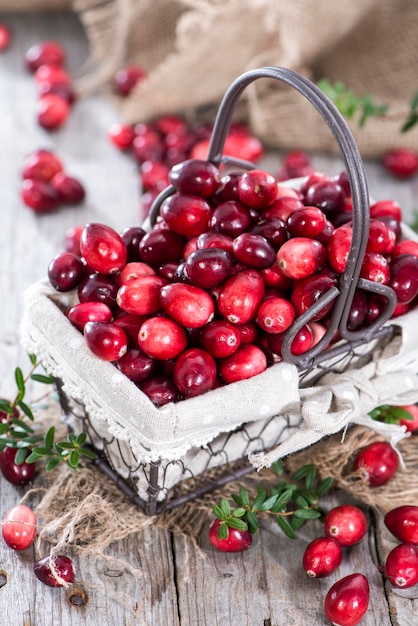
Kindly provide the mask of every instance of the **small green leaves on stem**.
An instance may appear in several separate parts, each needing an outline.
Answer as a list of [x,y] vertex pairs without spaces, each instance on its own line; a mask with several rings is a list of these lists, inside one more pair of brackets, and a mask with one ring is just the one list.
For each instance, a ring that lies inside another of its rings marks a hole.
[[[248,530],[253,534],[259,529],[259,516],[264,515],[271,515],[275,517],[278,525],[287,537],[294,539],[297,531],[307,520],[323,518],[324,514],[319,505],[319,500],[332,486],[333,481],[330,477],[318,482],[315,465],[309,464],[300,468],[292,475],[291,480],[282,479],[268,492],[260,486],[257,487],[257,492],[252,502],[248,491],[241,485],[238,492],[230,495],[237,506],[234,510],[227,499],[223,498],[219,505],[213,505],[213,511],[216,517],[221,520],[218,532],[219,539],[228,538],[228,528],[235,528],[244,531]],[[280,476],[283,472],[283,465],[279,462],[274,465],[275,470]]]
[[381,405],[369,412],[369,416],[373,418],[372,419],[390,424],[399,424],[400,420],[412,421],[413,417],[410,412],[399,406],[385,405]]
[[382,117],[388,112],[388,104],[383,104],[379,105],[374,102],[372,96],[368,94],[358,96],[341,81],[337,81],[332,83],[326,79],[322,79],[316,84],[333,102],[342,115],[346,118],[352,120],[355,115],[359,115],[359,127],[362,128],[370,117]]
[[47,385],[52,385],[54,381],[53,377],[35,372],[39,365],[35,355],[29,355],[31,366],[29,373],[25,376],[21,368],[17,366],[14,373],[17,390],[14,400],[0,399],[0,452],[9,446],[18,450],[14,460],[15,464],[32,463],[44,459],[47,470],[51,470],[64,461],[72,470],[81,466],[80,459],[84,457],[91,459],[97,458],[95,454],[86,444],[86,433],[77,434],[69,434],[65,441],[55,442],[55,428],[51,427],[45,435],[36,432],[32,426],[25,421],[25,417],[31,422],[35,421],[33,410],[24,400],[26,393],[26,384],[30,380]]

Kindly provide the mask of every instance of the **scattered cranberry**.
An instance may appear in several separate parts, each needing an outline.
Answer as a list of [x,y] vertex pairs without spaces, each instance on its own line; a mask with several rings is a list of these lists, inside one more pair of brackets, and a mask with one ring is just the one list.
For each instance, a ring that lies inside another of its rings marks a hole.
[[52,587],[62,587],[74,582],[75,576],[75,571],[73,563],[69,557],[62,555],[54,555],[52,556],[47,556],[36,561],[34,565],[34,572],[37,578],[43,583]]
[[384,520],[386,526],[389,530],[400,542],[411,543],[418,546],[418,505],[403,505],[393,509],[386,514]]
[[37,521],[35,513],[27,506],[23,504],[19,504],[8,511],[4,517],[3,521],[2,530],[3,539],[8,546],[15,550],[23,550],[29,547],[34,541],[37,530]]
[[110,125],[112,126],[109,128],[108,135],[110,140],[115,146],[121,150],[131,149],[135,135],[133,128],[129,125],[120,123]]
[[371,487],[378,487],[388,482],[394,475],[398,469],[399,461],[398,454],[388,442],[382,441],[378,441],[370,444],[358,452],[354,460],[354,470],[360,470]]
[[35,179],[48,182],[57,174],[63,171],[63,164],[56,154],[49,150],[41,149],[32,152],[27,155],[23,161],[22,176],[23,179]]
[[47,213],[55,210],[59,207],[60,201],[60,197],[56,189],[55,189],[48,183],[41,180],[31,179],[26,179],[22,181],[21,190],[21,198],[25,205],[36,213]]
[[337,569],[341,563],[342,559],[342,550],[339,542],[335,539],[331,537],[319,537],[310,542],[306,548],[303,557],[303,567],[309,577],[325,577],[329,575]]
[[383,155],[382,162],[385,168],[394,175],[400,178],[411,178],[418,170],[418,153],[412,149],[406,148],[398,148],[389,151]]
[[392,549],[388,555],[385,562],[384,573],[392,585],[398,588],[408,588],[418,584],[418,550],[417,546],[410,543],[401,543]]
[[369,602],[369,584],[366,577],[362,574],[358,573],[354,573],[343,578],[334,583],[327,593],[324,604],[324,608],[326,616],[330,621],[339,626],[354,626],[359,623],[367,611]]
[[221,519],[215,519],[211,524],[209,530],[209,539],[211,544],[217,549],[224,552],[240,552],[249,549],[252,543],[252,536],[250,532],[231,528],[228,528],[228,536],[224,539],[220,539],[218,535],[219,527],[221,523]]
[[51,179],[51,185],[58,193],[60,202],[67,204],[80,204],[85,198],[85,190],[82,184],[75,178],[70,176],[63,172],[59,172]]
[[66,54],[64,48],[58,43],[54,41],[42,41],[44,42],[37,43],[31,46],[25,53],[25,60],[26,66],[30,71],[34,72],[42,65],[52,65],[61,66],[65,64],[66,58]]
[[367,530],[367,520],[364,513],[357,507],[353,505],[341,505],[334,508],[327,513],[324,519],[324,531],[327,536],[336,539],[341,546],[351,546],[359,542],[363,537]]
[[[19,464],[15,463],[15,459],[18,449],[10,447],[6,447],[0,454],[0,470],[4,478],[9,482],[16,485],[25,485],[31,482],[36,472],[36,463],[28,463],[25,461]],[[27,457],[31,451],[28,450]]]
[[70,114],[71,108],[67,100],[58,94],[50,93],[43,96],[38,100],[36,107],[36,113],[38,122],[40,126],[48,130],[56,129],[62,126],[67,120]]
[[406,430],[410,432],[414,432],[418,430],[418,405],[415,404],[411,405],[404,405],[399,407],[406,411],[411,415],[411,419],[400,419],[399,424],[406,427]]
[[114,77],[114,87],[116,92],[120,95],[124,97],[129,95],[137,84],[147,76],[147,72],[144,68],[137,66],[131,65],[122,68],[117,71]]
[[0,24],[0,52],[4,51],[9,47],[11,39],[11,34],[10,30],[5,24],[1,23]]

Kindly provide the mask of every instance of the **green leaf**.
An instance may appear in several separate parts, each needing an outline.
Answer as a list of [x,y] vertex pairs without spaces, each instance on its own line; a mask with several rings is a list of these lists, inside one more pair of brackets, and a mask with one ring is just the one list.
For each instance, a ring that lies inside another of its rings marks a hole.
[[410,106],[412,110],[414,110],[418,108],[418,89],[414,94],[412,98]]
[[418,120],[418,114],[415,112],[411,112],[408,117],[407,119],[401,127],[400,130],[401,133],[405,133],[407,132],[417,124]]
[[32,365],[36,365],[37,361],[37,358],[35,354],[29,354],[28,356]]
[[239,518],[229,517],[226,521],[227,526],[238,530],[246,530],[249,528],[248,527],[247,523],[243,520]]
[[262,505],[265,500],[267,496],[267,494],[265,490],[258,486],[257,489],[258,494],[257,495],[254,501],[252,508],[254,509],[258,509]]
[[221,520],[225,520],[227,516],[226,517],[221,507],[217,505],[213,505],[212,510],[216,517]]
[[9,424],[7,423],[1,423],[0,426],[0,435],[2,435],[9,431]]
[[0,410],[10,415],[14,414],[13,413],[13,408],[10,401],[5,399],[0,399]]
[[22,398],[25,392],[25,382],[23,373],[20,367],[16,367],[15,372],[15,379],[18,390],[19,391]]
[[242,507],[235,509],[232,514],[233,516],[234,517],[239,518],[244,516],[246,511],[246,509]]
[[277,501],[279,496],[277,494],[273,494],[275,495],[268,497],[259,508],[260,511],[268,511],[272,509],[275,505]]
[[89,448],[81,447],[78,450],[80,455],[82,455],[92,460],[96,459],[97,458],[97,454]]
[[75,446],[73,445],[77,443],[77,438],[75,434],[71,433],[70,432],[67,436],[67,441],[73,444],[72,448],[73,447]]
[[22,401],[24,400],[21,400],[17,402],[17,404],[24,414],[32,421],[34,421],[34,417],[33,413],[31,409],[27,404]]
[[321,517],[321,513],[318,511],[314,509],[296,509],[294,513],[295,517],[300,518],[304,520],[311,519],[316,519],[320,517]]
[[218,532],[218,538],[221,539],[227,539],[229,534],[227,523],[224,521],[219,525]]
[[25,448],[19,448],[16,453],[14,459],[14,461],[16,465],[20,465],[26,460],[27,454],[27,449]]
[[249,530],[250,530],[251,534],[253,534],[257,531],[259,527],[259,523],[256,515],[253,511],[247,510],[245,517],[246,521],[247,521]]
[[281,460],[282,459],[280,459],[276,461],[272,466],[275,472],[279,475],[281,475],[283,472],[283,464]]
[[413,420],[413,417],[411,413],[403,408],[394,406],[391,410],[391,413],[398,421],[403,420]]
[[42,457],[43,456],[49,456],[50,452],[50,449],[44,446],[38,446],[40,447],[35,447],[33,448],[33,452]]
[[315,493],[307,489],[299,489],[298,491],[302,497],[306,498],[305,499],[311,506],[316,504],[318,499]]
[[246,506],[245,507],[249,506],[249,495],[247,490],[242,486],[240,486],[239,491],[239,495],[241,500],[242,506]]
[[319,484],[315,491],[316,494],[318,498],[322,497],[331,487],[333,483],[333,478],[331,477],[327,477]]
[[32,380],[40,383],[47,384],[49,385],[54,384],[55,380],[52,376],[48,376],[34,373],[30,377]]
[[276,513],[278,512],[284,507],[288,504],[291,499],[293,494],[293,490],[289,489],[288,489],[282,493],[277,500],[275,504],[272,508],[272,512]]
[[64,451],[72,450],[74,449],[74,445],[72,443],[65,441],[61,441],[63,442],[56,442],[56,447]]
[[53,470],[54,468],[58,466],[61,461],[59,457],[55,457],[48,460],[48,461],[46,464],[46,470],[49,471]]
[[32,451],[30,455],[25,459],[26,463],[32,463],[36,462],[41,459],[43,455],[40,455],[38,454],[34,451]]
[[79,433],[76,438],[76,442],[78,446],[82,446],[85,442],[87,438],[87,437],[86,433],[82,432],[83,433]]
[[279,526],[286,536],[291,539],[295,539],[296,537],[295,533],[291,525],[287,519],[281,516],[276,516],[276,520]]
[[302,518],[293,516],[290,523],[293,530],[296,531],[300,529],[302,527],[306,520]]
[[230,516],[229,515],[231,514],[231,510],[229,501],[226,498],[222,498],[221,501],[220,506],[225,518]]
[[55,432],[55,427],[53,426],[51,427],[50,427],[45,436],[45,447],[46,447],[51,450],[54,444]]
[[23,432],[29,433],[33,433],[33,429],[27,424],[23,421],[17,418],[12,418],[11,420],[11,424],[16,427],[16,430],[25,431]]
[[302,467],[293,474],[293,480],[300,481],[305,480],[305,485],[307,489],[312,489],[313,484],[316,476],[316,469],[313,464],[309,464]]
[[293,499],[297,506],[303,509],[308,509],[310,505],[308,501],[299,493],[294,493],[293,495]]
[[79,465],[79,453],[77,450],[73,450],[70,455],[67,461],[67,463],[71,469],[76,469]]

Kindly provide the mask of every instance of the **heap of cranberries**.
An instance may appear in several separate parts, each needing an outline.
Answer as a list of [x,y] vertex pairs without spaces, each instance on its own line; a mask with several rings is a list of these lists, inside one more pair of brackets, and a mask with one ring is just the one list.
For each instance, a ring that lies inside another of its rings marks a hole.
[[37,88],[38,98],[36,109],[37,123],[46,130],[51,131],[59,128],[66,122],[70,114],[72,106],[75,100],[75,93],[71,76],[65,69],[66,53],[63,47],[56,41],[42,41],[31,46],[25,53],[25,66],[34,76]]
[[[69,319],[85,336],[87,344],[96,355],[120,367],[120,358],[128,360],[131,367],[123,369],[157,405],[197,395],[219,386],[255,376],[282,358],[282,339],[294,321],[331,288],[335,288],[345,267],[352,234],[349,189],[343,175],[333,178],[317,173],[309,175],[298,192],[280,184],[273,175],[260,169],[222,175],[216,166],[204,160],[189,159],[172,167],[168,176],[175,192],[162,201],[156,223],[148,233],[138,227],[127,228],[122,234],[101,223],[90,223],[73,234],[69,249],[52,260],[48,270],[50,281],[57,291],[77,290],[79,303],[67,312]],[[362,278],[391,285],[404,312],[415,305],[418,293],[418,257],[411,251],[392,258],[392,253],[400,238],[400,206],[391,201],[380,201],[371,206],[371,226],[368,247],[361,270]],[[376,319],[386,302],[381,296],[358,288],[351,307],[348,326],[354,329],[365,328]],[[290,349],[295,354],[300,354],[311,348],[324,333],[333,306],[333,302],[323,307],[297,334]]]
[[25,205],[36,213],[47,213],[55,210],[62,205],[75,205],[81,203],[85,197],[85,189],[78,179],[66,173],[61,159],[51,150],[40,149],[28,153],[24,160],[22,170],[21,198]]

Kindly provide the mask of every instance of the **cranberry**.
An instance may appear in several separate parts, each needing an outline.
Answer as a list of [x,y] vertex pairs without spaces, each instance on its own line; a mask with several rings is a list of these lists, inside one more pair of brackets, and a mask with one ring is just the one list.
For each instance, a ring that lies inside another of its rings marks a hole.
[[[140,163],[149,160],[155,160],[162,161],[164,154],[164,145],[160,136],[157,132],[148,129],[144,134],[136,134],[132,142],[132,149],[136,158]],[[136,126],[134,130],[135,132],[137,127]]]
[[250,378],[264,371],[267,366],[267,361],[265,353],[257,346],[252,344],[241,344],[239,348],[231,355],[222,359],[219,364],[219,372],[224,382],[228,384],[234,382]]
[[391,253],[391,256],[393,260],[396,256],[400,256],[404,254],[411,254],[414,256],[418,257],[418,242],[408,239],[404,239],[396,244],[394,248]]
[[275,218],[267,218],[260,221],[255,225],[250,228],[250,233],[256,234],[264,237],[270,244],[276,252],[280,247],[288,238],[288,233],[286,229],[286,224],[281,219]]
[[247,267],[259,269],[265,269],[273,265],[276,258],[275,250],[272,246],[262,235],[247,232],[239,235],[233,242],[233,253],[237,262]]
[[325,248],[319,241],[305,237],[294,237],[283,244],[277,253],[277,260],[280,268],[285,275],[292,279],[299,279],[304,278],[316,272],[324,265],[326,258],[326,252]]
[[331,217],[340,211],[344,205],[345,197],[344,191],[341,185],[335,181],[328,179],[324,179],[316,182],[309,187],[308,188],[305,195],[305,204],[311,206],[315,206],[319,208],[329,217]]
[[143,275],[122,284],[117,292],[116,301],[119,307],[126,313],[137,315],[151,315],[160,311],[162,307],[160,300],[160,290],[166,283],[165,279],[156,275]]
[[135,383],[140,383],[156,375],[159,371],[159,366],[157,361],[145,354],[140,349],[130,349],[117,361],[117,366],[126,377]]
[[153,160],[146,160],[141,163],[139,167],[139,172],[143,187],[147,190],[154,189],[164,189],[169,183],[169,167],[164,163]]
[[406,411],[411,415],[411,419],[400,419],[399,424],[406,427],[406,430],[410,432],[414,432],[418,430],[418,405],[414,404],[415,405],[404,405],[400,407],[402,409]]
[[131,149],[135,135],[134,131],[131,125],[120,123],[116,123],[111,125],[108,131],[108,135],[109,139],[115,146],[121,150]]
[[69,105],[72,106],[76,100],[77,96],[72,84],[65,83],[61,83],[56,81],[50,80],[43,80],[37,84],[39,97],[42,97],[51,94],[57,95],[66,100]]
[[210,162],[197,159],[190,159],[177,164],[172,167],[169,176],[170,183],[174,186],[177,191],[183,194],[208,198],[216,192],[220,185],[220,177],[218,168]]
[[21,197],[25,205],[37,213],[47,213],[55,210],[59,207],[60,199],[58,192],[47,182],[41,180],[31,179],[26,179],[22,181],[21,190]]
[[122,314],[120,314],[112,321],[117,325],[121,327],[125,332],[127,336],[128,340],[128,347],[138,348],[138,335],[140,328],[142,324],[147,318],[146,316],[142,316],[131,314],[127,314],[122,312]]
[[184,245],[184,240],[180,235],[171,230],[165,229],[152,230],[142,238],[139,244],[139,251],[141,260],[154,266],[158,266],[164,263],[174,261],[179,261],[182,256]]
[[306,548],[303,557],[303,568],[309,577],[315,577],[319,578],[328,576],[338,568],[342,560],[342,550],[340,545],[337,540],[329,537],[319,537],[310,542]]
[[248,208],[238,201],[231,200],[221,204],[214,210],[210,220],[210,230],[221,233],[230,237],[234,238],[246,231],[251,224],[251,215]]
[[200,234],[196,241],[196,249],[203,249],[218,248],[226,251],[232,254],[233,248],[233,239],[227,235],[221,233],[215,232],[208,232]]
[[169,318],[159,317],[151,317],[144,322],[141,327],[139,332],[138,339],[139,348],[149,356],[161,360],[168,360],[176,358],[182,352],[187,348],[187,336],[183,327],[175,321]]
[[402,211],[400,205],[396,201],[390,200],[381,200],[374,203],[370,206],[370,217],[373,218],[392,217],[398,222],[402,222]]
[[139,261],[133,261],[126,264],[121,271],[118,276],[118,280],[121,285],[132,280],[140,277],[146,275],[155,275],[156,273],[154,269],[146,263]]
[[347,328],[351,331],[355,330],[361,327],[365,321],[368,313],[368,302],[366,296],[364,292],[356,288],[352,302],[350,306],[349,314],[347,320]]
[[339,580],[333,584],[327,593],[324,603],[324,610],[327,618],[332,622],[341,626],[354,626],[359,623],[367,611],[369,602],[369,584],[367,579],[363,574],[357,573],[353,573]]
[[313,171],[311,164],[309,155],[304,151],[291,151],[284,156],[283,163],[278,176],[279,180],[284,180],[292,178],[303,177],[312,173]]
[[127,249],[127,262],[136,261],[140,260],[139,248],[139,244],[143,237],[145,236],[146,232],[142,227],[136,226],[132,226],[124,229],[120,234],[124,242]]
[[68,175],[63,172],[58,172],[51,180],[51,185],[57,191],[61,202],[69,204],[80,204],[85,198],[85,190],[82,184],[75,178]]
[[[302,354],[308,350],[313,346],[313,333],[310,325],[306,324],[298,330],[292,342],[290,350],[291,354],[298,355]],[[268,349],[278,356],[282,356],[282,346],[284,338],[286,334],[284,331],[283,333],[271,334],[267,335],[267,345]]]
[[292,284],[292,280],[283,273],[279,265],[276,256],[276,259],[272,266],[260,271],[263,278],[266,288],[274,288],[279,290],[284,293],[290,291]]
[[75,572],[73,562],[69,557],[62,555],[54,555],[52,556],[47,556],[36,561],[34,565],[34,572],[37,578],[43,583],[52,587],[62,587],[75,581]]
[[232,267],[232,257],[228,251],[218,248],[202,248],[194,251],[188,256],[185,264],[187,276],[192,284],[205,289],[209,289],[223,282],[230,274]]
[[[231,134],[226,138],[223,151],[224,155],[230,156],[255,163],[263,156],[264,150],[260,141],[256,138],[247,134],[242,135],[238,134]],[[204,159],[207,154],[209,146],[209,139],[203,139],[194,145],[191,151],[191,157]]]
[[353,505],[340,505],[330,510],[326,515],[324,519],[324,531],[327,536],[336,539],[341,546],[351,546],[359,542],[363,537],[367,530],[367,520],[365,514],[357,507]]
[[71,108],[67,100],[58,94],[50,93],[39,98],[36,107],[36,113],[38,122],[40,126],[48,130],[56,129],[64,124],[69,116]]
[[127,259],[127,250],[124,242],[120,235],[111,227],[100,223],[90,223],[85,226],[80,238],[80,247],[81,253],[88,266],[92,269],[102,274],[110,274],[118,272],[124,267]]
[[11,34],[10,30],[5,24],[1,23],[0,24],[0,52],[4,51],[9,47],[11,39]]
[[242,174],[238,181],[238,193],[240,201],[248,206],[259,210],[265,208],[275,200],[278,194],[277,189],[277,182],[274,176],[262,170],[253,169]]
[[387,226],[383,221],[376,218],[372,218],[370,222],[369,232],[367,246],[367,251],[375,252],[384,254],[386,253],[391,242],[390,232]]
[[398,454],[388,442],[382,441],[378,441],[370,444],[357,453],[354,460],[354,470],[360,470],[371,487],[377,487],[386,483],[391,479],[398,469],[399,461]]
[[172,283],[162,287],[160,291],[160,301],[163,308],[168,314],[171,317],[183,326],[189,328],[198,328],[203,326],[213,318],[214,314],[214,304],[212,299],[206,291],[197,286],[180,283]]
[[[36,472],[36,463],[29,463],[25,462],[17,464],[15,461],[15,457],[18,451],[18,449],[6,446],[0,454],[0,470],[4,478],[9,482],[16,485],[25,485],[31,482]],[[28,449],[28,456],[30,452]]]
[[404,254],[393,259],[390,264],[390,275],[389,286],[395,291],[398,303],[402,303],[403,304],[411,302],[418,295],[418,258],[410,254]]
[[221,287],[217,304],[219,312],[225,319],[235,324],[244,324],[254,319],[264,295],[264,283],[262,277],[256,270],[250,269],[246,269],[237,272],[228,278]]
[[64,65],[66,58],[66,54],[64,48],[58,43],[54,41],[43,41],[33,45],[25,52],[25,60],[26,66],[30,71],[34,72],[42,65],[55,65],[59,66]]
[[60,159],[52,152],[49,150],[41,149],[29,153],[23,160],[22,179],[36,179],[48,182],[57,174],[63,171],[63,165]]
[[352,240],[352,226],[345,224],[336,228],[331,235],[327,243],[327,258],[330,266],[338,273],[343,273],[345,270]]
[[83,279],[85,274],[85,266],[79,257],[72,253],[68,252],[61,252],[49,263],[48,270],[48,277],[51,284],[57,291],[66,292],[78,287]]
[[273,296],[265,300],[259,307],[257,315],[257,321],[260,327],[265,331],[269,333],[281,333],[287,330],[293,322],[295,317],[295,311],[291,303],[285,298]]
[[174,232],[184,236],[191,237],[199,235],[207,230],[212,211],[210,205],[203,199],[196,196],[186,195],[177,193],[164,200],[160,208],[160,215]]
[[304,204],[298,197],[290,196],[280,196],[266,209],[261,212],[261,218],[264,219],[276,218],[281,220],[285,223],[287,223],[289,216],[296,211],[304,208]]
[[34,541],[37,530],[37,521],[35,513],[27,506],[23,504],[19,504],[8,511],[4,517],[3,521],[2,530],[3,539],[8,546],[15,550],[23,550],[29,547]]
[[160,407],[170,402],[177,402],[180,398],[180,394],[173,380],[172,376],[162,374],[151,378],[141,383],[140,387],[144,394],[152,401],[155,406]]
[[118,285],[112,276],[93,273],[87,276],[78,287],[78,295],[80,302],[90,302],[95,301],[104,303],[112,310],[116,308],[116,298],[118,290]]
[[114,87],[116,92],[120,95],[124,97],[129,95],[137,84],[147,76],[147,71],[142,67],[135,65],[129,65],[119,69],[114,76]]
[[416,545],[418,545],[418,505],[405,505],[394,508],[385,515],[384,522],[389,530],[399,541]]
[[198,348],[190,348],[177,357],[174,368],[174,381],[181,393],[188,397],[197,396],[211,389],[215,383],[217,375],[216,363],[214,359],[209,353],[202,349]]
[[[337,285],[337,280],[328,275],[320,272],[318,274],[294,281],[290,300],[298,317],[306,311],[322,296]],[[334,306],[334,301],[332,301],[319,310],[316,314],[312,316],[311,321],[319,320],[327,316]]]
[[418,548],[414,545],[410,543],[401,543],[392,549],[388,555],[385,562],[384,573],[392,585],[398,588],[408,588],[418,584]]
[[406,148],[396,148],[385,153],[382,158],[382,163],[387,170],[399,178],[411,178],[418,170],[418,153],[412,149]]
[[67,71],[59,66],[55,65],[43,64],[36,70],[34,75],[35,81],[39,84],[46,81],[53,83],[67,85],[72,83],[71,78]]
[[232,528],[228,528],[228,534],[227,538],[219,538],[218,533],[221,520],[216,518],[211,524],[209,530],[209,539],[211,544],[217,549],[224,552],[240,552],[249,549],[252,543],[252,536],[250,532]]
[[390,277],[390,268],[389,263],[384,255],[374,252],[366,252],[364,255],[361,267],[360,276],[365,279],[375,282],[383,284],[389,283]]
[[221,358],[228,356],[234,352],[239,346],[241,342],[241,337],[238,327],[225,320],[214,320],[203,327],[200,336],[200,342],[203,348],[214,357]]
[[81,257],[80,244],[80,239],[84,226],[76,226],[70,228],[65,232],[64,243],[64,247],[65,251],[73,253],[77,256]]
[[311,207],[307,206],[290,214],[287,221],[287,229],[291,236],[296,237],[310,237],[314,238],[321,234],[325,227],[326,223],[326,218],[324,213],[316,207]]
[[113,323],[99,322],[87,322],[84,327],[84,336],[89,349],[98,357],[106,361],[117,361],[127,352],[128,342],[126,334],[122,328]]
[[85,302],[83,303],[79,303],[70,308],[67,312],[67,317],[73,325],[81,331],[83,331],[85,324],[90,321],[99,322],[112,322],[113,314],[110,308],[104,302]]

